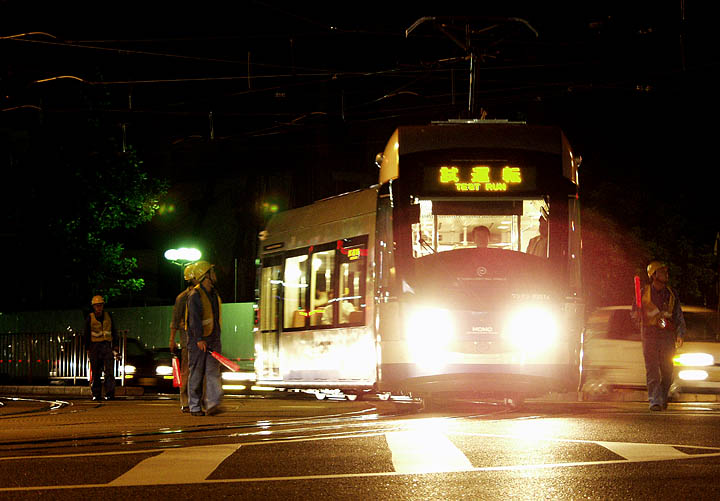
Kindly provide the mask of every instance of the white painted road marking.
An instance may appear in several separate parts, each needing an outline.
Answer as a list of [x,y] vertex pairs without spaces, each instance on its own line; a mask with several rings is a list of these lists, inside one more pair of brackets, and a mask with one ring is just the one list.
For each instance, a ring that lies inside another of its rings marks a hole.
[[424,431],[404,431],[402,432],[390,432],[385,434],[387,443],[391,451],[393,464],[396,472],[403,473],[418,473],[464,471],[472,470],[473,466],[464,454],[443,434]]
[[680,451],[671,445],[635,443],[617,442],[608,442],[598,441],[597,444],[602,446],[622,457],[628,460],[637,461],[646,461],[672,459],[683,459],[689,457],[690,455]]
[[219,445],[200,446],[166,450],[160,454],[144,460],[109,484],[111,486],[148,485],[203,482],[224,460],[240,448],[241,444],[223,444]]
[[[326,474],[244,478],[207,479],[224,460],[241,447],[269,445],[275,443],[295,443],[346,438],[341,436],[284,440],[273,442],[255,442],[207,446],[201,446],[164,450],[155,457],[146,459],[112,482],[105,484],[47,485],[12,487],[0,487],[0,493],[61,490],[169,484],[217,484],[311,480],[392,477],[401,475],[439,473],[452,471],[468,473],[510,471],[525,471],[560,468],[571,468],[685,459],[720,458],[720,448],[701,446],[594,441],[588,440],[549,438],[544,440],[561,443],[582,443],[599,445],[623,457],[622,459],[552,463],[485,466],[473,467],[463,453],[444,435],[435,432],[417,431],[413,432],[402,432],[374,433],[369,436],[385,435],[388,446],[391,450],[396,471],[381,472]],[[108,456],[119,454],[140,454],[159,451],[157,449],[132,451],[91,453],[40,456],[44,459],[58,459],[77,457]],[[516,436],[488,434],[470,434],[477,437],[522,439]],[[14,460],[37,459],[37,455],[0,458],[0,463]],[[696,450],[695,454],[683,454],[675,447],[690,447]]]

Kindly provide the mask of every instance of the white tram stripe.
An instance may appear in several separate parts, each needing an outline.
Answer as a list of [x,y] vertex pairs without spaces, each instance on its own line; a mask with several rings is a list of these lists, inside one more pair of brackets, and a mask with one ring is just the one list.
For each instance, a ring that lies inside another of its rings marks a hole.
[[472,470],[473,466],[464,454],[443,434],[425,431],[402,431],[385,433],[386,441],[391,451],[393,464],[396,472],[401,473],[420,473],[462,471]]
[[144,460],[109,484],[113,486],[148,485],[203,482],[225,459],[238,450],[241,444],[223,444],[219,445],[200,446],[166,450],[158,455]]
[[646,461],[672,459],[681,459],[689,457],[690,455],[680,451],[671,445],[638,443],[612,442],[597,441],[595,443],[628,460],[635,461]]

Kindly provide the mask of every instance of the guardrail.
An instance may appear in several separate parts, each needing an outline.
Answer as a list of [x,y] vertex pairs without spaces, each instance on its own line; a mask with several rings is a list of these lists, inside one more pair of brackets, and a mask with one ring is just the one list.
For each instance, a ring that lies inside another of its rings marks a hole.
[[[34,384],[41,382],[63,381],[69,384],[87,383],[89,374],[89,360],[86,353],[82,334],[70,330],[66,332],[44,333],[0,333],[0,382],[12,382]],[[114,376],[121,381],[122,386],[125,382],[124,373],[127,331],[118,331],[120,338],[120,357],[114,364]]]

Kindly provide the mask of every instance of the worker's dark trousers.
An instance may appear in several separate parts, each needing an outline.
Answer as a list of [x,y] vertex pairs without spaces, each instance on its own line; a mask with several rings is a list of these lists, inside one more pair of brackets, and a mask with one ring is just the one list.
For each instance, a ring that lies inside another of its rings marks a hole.
[[89,354],[91,372],[92,378],[91,389],[93,397],[101,397],[101,395],[103,385],[101,379],[104,371],[104,381],[105,397],[114,398],[115,387],[114,368],[114,355],[112,349],[111,343],[107,341],[102,342],[92,342],[90,347]]
[[669,390],[673,381],[674,373],[673,359],[675,352],[675,337],[674,332],[652,328],[646,328],[642,341],[646,372],[646,377],[649,405],[659,405],[664,408],[667,404]]

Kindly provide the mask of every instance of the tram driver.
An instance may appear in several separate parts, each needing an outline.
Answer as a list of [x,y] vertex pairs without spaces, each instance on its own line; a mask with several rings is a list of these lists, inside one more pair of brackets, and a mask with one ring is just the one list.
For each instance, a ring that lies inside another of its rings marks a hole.
[[476,245],[476,248],[486,248],[489,246],[491,233],[487,226],[480,225],[476,227],[472,230],[472,238]]

